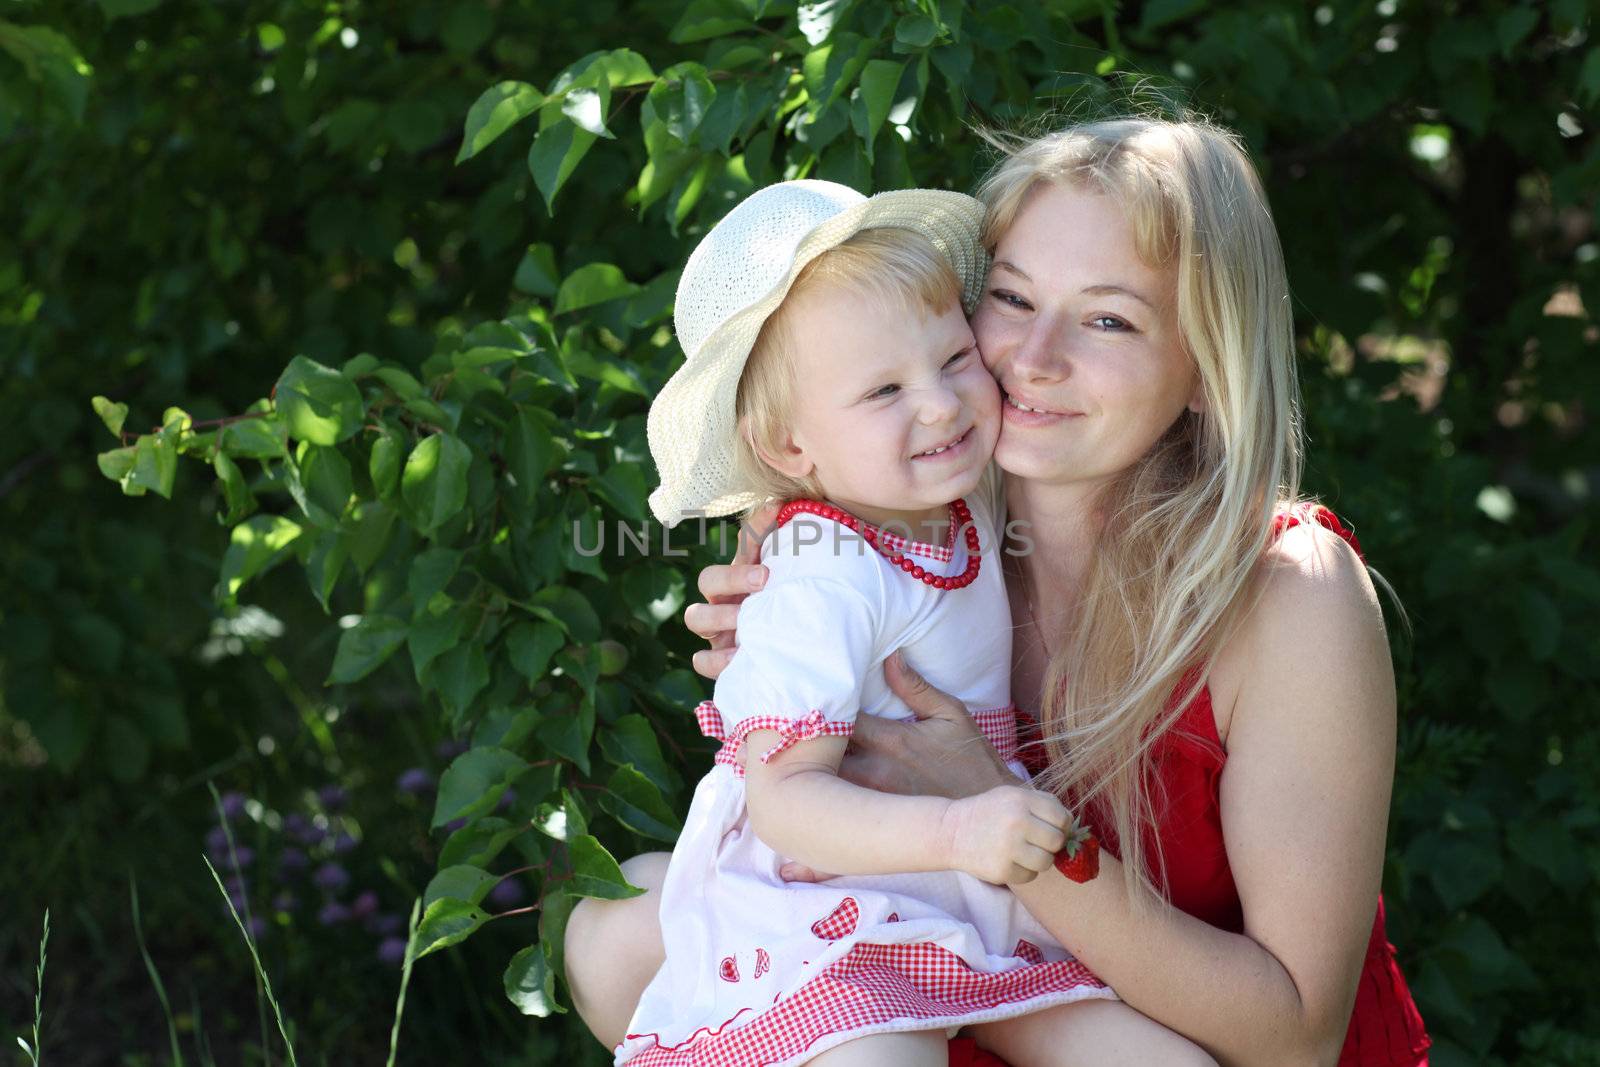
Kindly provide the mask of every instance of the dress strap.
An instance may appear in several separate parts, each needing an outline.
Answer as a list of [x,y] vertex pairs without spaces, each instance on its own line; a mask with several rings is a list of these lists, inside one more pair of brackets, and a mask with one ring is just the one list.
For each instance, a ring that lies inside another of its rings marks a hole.
[[1273,519],[1272,538],[1276,540],[1285,530],[1304,524],[1315,524],[1324,527],[1337,535],[1347,543],[1364,563],[1365,555],[1354,532],[1327,507],[1315,501],[1301,500],[1279,510]]

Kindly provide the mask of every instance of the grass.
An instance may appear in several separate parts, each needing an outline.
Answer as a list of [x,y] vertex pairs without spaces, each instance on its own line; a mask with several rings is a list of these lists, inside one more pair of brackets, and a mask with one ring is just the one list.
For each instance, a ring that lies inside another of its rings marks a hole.
[[40,1035],[42,1023],[42,990],[47,957],[47,947],[50,930],[50,913],[47,907],[44,914],[43,927],[36,976],[36,991],[32,1034],[33,1042],[31,1048],[26,1039],[18,1035],[17,1041],[34,1067],[39,1067],[42,1063],[42,1044]]
[[144,935],[136,881],[130,869],[129,879],[130,903],[136,940],[147,972],[154,986],[166,1019],[172,1056],[172,1067],[186,1067],[178,1039],[176,1023],[164,984],[148,950]]

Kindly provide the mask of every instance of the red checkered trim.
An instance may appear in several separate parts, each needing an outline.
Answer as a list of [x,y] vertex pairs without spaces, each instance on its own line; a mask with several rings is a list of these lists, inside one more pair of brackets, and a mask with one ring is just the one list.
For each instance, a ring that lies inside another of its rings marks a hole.
[[859,904],[853,897],[845,897],[837,907],[826,916],[812,924],[810,928],[812,933],[823,940],[834,941],[849,935],[855,930],[859,916]]
[[891,531],[873,527],[866,523],[862,523],[863,530],[872,530],[878,533],[878,543],[883,549],[897,553],[909,553],[942,562],[950,562],[953,558],[957,532],[956,525],[953,518],[947,521],[947,537],[944,545],[939,545],[911,540]]
[[981,732],[1003,759],[1008,760],[1014,759],[1018,751],[1017,708],[1012,704],[1004,707],[974,711],[973,717]]
[[780,742],[760,755],[760,761],[767,764],[774,756],[799,742],[826,736],[851,736],[853,724],[827,720],[819,709],[797,718],[786,718],[774,716],[758,716],[742,720],[730,735],[725,728],[720,713],[712,701],[705,701],[696,707],[695,713],[702,735],[724,742],[713,761],[732,767],[737,777],[744,777],[745,771],[740,755],[749,733],[761,730],[775,730],[781,734]]
[[1025,960],[1032,964],[1041,964],[1045,962],[1045,958],[1039,947],[1025,939],[1019,939],[1011,955]]
[[678,1046],[664,1046],[656,1034],[629,1034],[628,1041],[644,1038],[656,1041],[626,1061],[632,1067],[737,1067],[785,1062],[802,1055],[829,1036],[848,1033],[851,1038],[877,1032],[935,1028],[948,1023],[1004,1018],[1085,996],[1106,995],[1104,984],[1077,960],[1033,964],[998,973],[976,973],[957,955],[933,943],[890,945],[865,943],[858,945],[791,995],[734,1029],[728,1027],[752,1009],[744,1009],[716,1028],[702,1028]]

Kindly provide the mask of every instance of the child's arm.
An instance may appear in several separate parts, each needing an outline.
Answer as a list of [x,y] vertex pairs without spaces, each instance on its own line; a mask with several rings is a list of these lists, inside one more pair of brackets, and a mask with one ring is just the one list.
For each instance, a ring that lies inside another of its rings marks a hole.
[[955,869],[997,884],[1023,884],[1047,868],[1063,844],[1068,815],[1056,797],[1022,786],[1002,786],[965,799],[896,795],[864,789],[836,777],[848,739],[828,736],[795,743],[764,761],[759,754],[772,751],[783,740],[777,730],[752,731],[744,745],[748,810],[755,833],[776,852],[813,868],[837,874],[883,874]]

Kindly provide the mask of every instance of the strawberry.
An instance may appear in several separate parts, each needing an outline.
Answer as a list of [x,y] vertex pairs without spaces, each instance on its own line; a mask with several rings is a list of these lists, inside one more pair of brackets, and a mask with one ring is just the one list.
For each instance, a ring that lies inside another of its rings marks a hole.
[[1099,842],[1090,829],[1075,821],[1067,835],[1066,845],[1054,856],[1054,866],[1063,875],[1076,883],[1085,883],[1096,877],[1099,871]]

